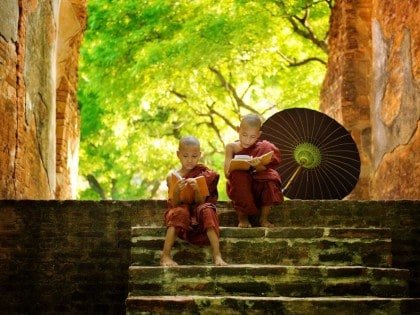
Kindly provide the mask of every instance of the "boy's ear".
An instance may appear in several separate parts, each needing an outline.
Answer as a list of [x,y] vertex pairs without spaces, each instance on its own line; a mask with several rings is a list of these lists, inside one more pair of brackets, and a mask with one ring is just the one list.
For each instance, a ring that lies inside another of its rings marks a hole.
[[240,128],[240,126],[237,126],[236,129],[237,132],[239,132]]
[[259,133],[258,138],[261,136],[262,132],[260,129]]

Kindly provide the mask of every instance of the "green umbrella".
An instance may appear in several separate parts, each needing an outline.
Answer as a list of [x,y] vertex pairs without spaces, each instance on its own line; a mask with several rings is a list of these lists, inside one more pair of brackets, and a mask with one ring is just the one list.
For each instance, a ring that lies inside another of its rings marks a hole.
[[292,199],[342,199],[351,192],[359,179],[360,169],[360,159],[357,147],[349,132],[343,126],[327,115],[317,111],[303,108],[292,108],[278,112],[266,120],[263,125],[261,138],[273,143],[281,150],[282,162],[278,169],[282,177],[284,195]]

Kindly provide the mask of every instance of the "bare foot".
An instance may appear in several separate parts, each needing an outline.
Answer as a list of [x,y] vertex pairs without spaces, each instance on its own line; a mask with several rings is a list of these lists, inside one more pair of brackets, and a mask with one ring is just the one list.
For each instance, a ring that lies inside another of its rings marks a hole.
[[227,266],[227,263],[223,260],[221,256],[215,256],[214,259],[214,264],[217,266]]
[[160,265],[163,266],[178,266],[178,265],[171,257],[166,255],[162,255],[160,259]]
[[243,228],[250,228],[252,226],[249,221],[247,215],[238,215],[238,218],[239,222],[238,227]]
[[274,224],[273,224],[270,222],[266,220],[261,220],[260,222],[260,226],[262,227],[271,228],[275,227]]

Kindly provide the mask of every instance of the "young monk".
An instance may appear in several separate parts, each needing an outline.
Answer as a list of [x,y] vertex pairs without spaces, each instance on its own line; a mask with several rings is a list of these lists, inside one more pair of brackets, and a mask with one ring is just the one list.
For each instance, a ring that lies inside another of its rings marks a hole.
[[[273,224],[269,222],[268,217],[271,206],[283,202],[283,195],[281,189],[281,182],[279,173],[274,169],[280,164],[280,151],[275,145],[265,140],[259,140],[262,122],[259,116],[254,114],[248,114],[241,119],[240,125],[237,129],[239,136],[239,140],[226,145],[224,169],[227,180],[227,194],[232,201],[237,214],[239,223],[238,226],[244,228],[251,227],[249,220],[250,215],[259,215],[259,222],[261,227],[273,227]],[[240,170],[235,170],[229,173],[229,164],[235,155],[248,155],[254,158],[249,162],[251,166],[250,170],[246,171]],[[267,165],[263,166],[259,157],[273,150],[271,161]]]
[[[227,265],[222,258],[219,246],[219,223],[215,204],[218,197],[217,184],[219,179],[219,175],[202,164],[198,164],[201,154],[199,141],[195,137],[187,136],[180,139],[177,156],[181,164],[181,168],[175,172],[176,177],[172,171],[167,178],[167,182],[169,193],[168,204],[168,208],[165,212],[164,216],[167,229],[164,245],[160,260],[161,266],[176,266],[177,264],[171,257],[171,250],[177,236],[184,240],[196,245],[211,245],[213,256],[214,264],[218,266]],[[198,186],[196,177],[204,176],[208,189],[208,196],[203,197]],[[182,191],[187,188],[189,184],[193,188],[194,193],[181,200]]]

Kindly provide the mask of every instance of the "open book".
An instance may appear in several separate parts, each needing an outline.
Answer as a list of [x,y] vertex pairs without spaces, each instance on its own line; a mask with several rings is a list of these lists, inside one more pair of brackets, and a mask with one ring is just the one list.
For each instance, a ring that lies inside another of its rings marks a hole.
[[[254,157],[247,155],[235,155],[233,159],[230,162],[228,171],[229,173],[234,170],[248,170],[252,167],[249,163],[249,161],[256,157]],[[273,153],[273,151],[270,151],[259,157],[261,159],[261,163],[260,165],[264,166],[270,163]]]
[[[195,193],[193,188],[189,185],[187,185],[180,193],[180,201],[184,203],[193,203],[195,200]],[[209,191],[206,180],[204,176],[197,176],[199,177],[195,177],[195,179],[198,185],[200,194],[203,198],[205,198],[209,195]],[[172,191],[176,184],[179,180],[183,179],[177,171],[172,172],[170,187],[169,195],[172,200]]]

